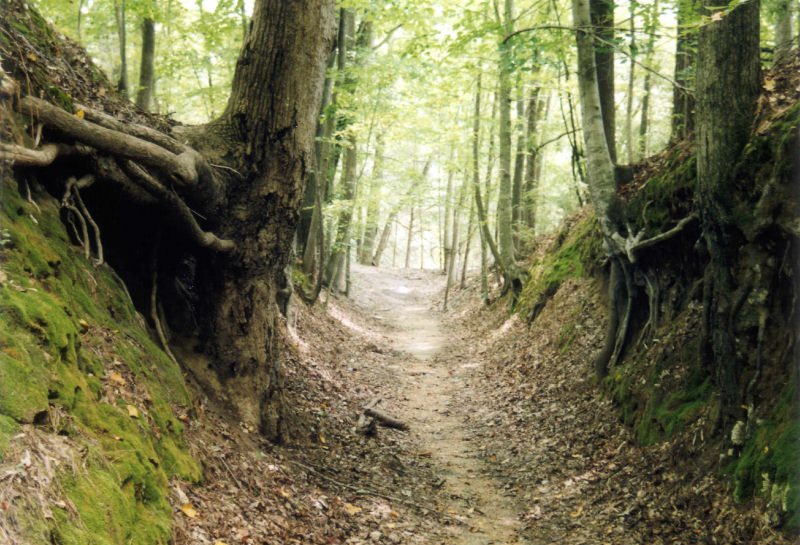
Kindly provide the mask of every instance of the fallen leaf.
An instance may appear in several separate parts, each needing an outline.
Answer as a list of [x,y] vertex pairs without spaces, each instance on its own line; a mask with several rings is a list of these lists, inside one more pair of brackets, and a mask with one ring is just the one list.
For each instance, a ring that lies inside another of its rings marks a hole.
[[35,54],[31,53],[27,55],[27,57],[28,59],[34,62],[37,61],[37,58]]
[[110,378],[111,381],[123,387],[126,383],[125,379],[124,379],[120,373],[116,371],[111,373]]
[[724,12],[722,11],[718,11],[714,13],[713,13],[710,18],[712,22],[717,22],[722,20],[724,16]]
[[84,331],[89,329],[90,325],[85,319],[80,319],[78,322],[78,323]]
[[83,109],[79,109],[75,114],[79,119],[84,119],[85,115],[85,113]]
[[196,518],[198,514],[194,507],[189,503],[188,503],[181,505],[181,510],[187,517],[192,518]]
[[139,416],[138,409],[134,406],[130,404],[126,406],[128,413],[131,418],[138,418]]
[[570,512],[570,516],[574,518],[579,516],[582,512],[583,508],[583,506],[580,506],[577,510],[571,513]]
[[348,515],[352,516],[362,511],[362,509],[349,503],[344,503],[344,507],[348,514]]
[[289,498],[292,496],[281,488],[279,486],[276,490],[279,496],[283,497],[284,498]]
[[214,545],[228,545],[224,542],[219,540],[215,542]]

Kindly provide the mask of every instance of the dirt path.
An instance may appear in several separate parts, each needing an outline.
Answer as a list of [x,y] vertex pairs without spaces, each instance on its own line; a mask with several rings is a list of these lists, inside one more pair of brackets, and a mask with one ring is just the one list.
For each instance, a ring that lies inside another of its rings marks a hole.
[[476,411],[485,410],[471,405],[465,392],[470,386],[466,376],[477,364],[466,357],[465,352],[442,324],[442,315],[433,305],[443,286],[443,276],[425,271],[393,271],[357,266],[353,271],[355,288],[353,300],[375,325],[378,330],[390,339],[393,350],[389,369],[374,372],[389,371],[393,383],[383,392],[393,405],[403,407],[403,417],[409,421],[412,432],[421,448],[420,458],[429,458],[434,471],[440,478],[437,486],[441,486],[444,510],[464,523],[450,526],[445,541],[440,537],[431,542],[468,545],[518,543],[519,510],[510,498],[502,495],[502,484],[489,476],[486,461],[480,458],[478,447],[469,431],[469,421]]

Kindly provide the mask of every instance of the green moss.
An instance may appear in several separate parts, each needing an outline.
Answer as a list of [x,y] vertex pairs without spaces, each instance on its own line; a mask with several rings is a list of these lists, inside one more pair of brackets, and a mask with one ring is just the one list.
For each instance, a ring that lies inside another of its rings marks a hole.
[[696,181],[696,156],[683,149],[677,148],[670,151],[664,161],[664,166],[650,177],[639,192],[626,203],[625,210],[627,220],[637,232],[644,228],[646,238],[664,231],[664,227],[686,215],[693,205]]
[[584,219],[576,224],[564,226],[557,236],[555,241],[542,260],[537,260],[529,270],[529,282],[524,286],[516,309],[526,314],[536,304],[547,300],[555,294],[566,279],[587,277],[598,268],[602,253],[602,238],[596,217],[592,216]]
[[700,382],[692,384],[692,379],[688,384],[669,394],[665,395],[655,390],[646,405],[640,422],[635,429],[639,443],[643,445],[649,445],[672,438],[676,434],[684,429],[685,425],[694,421],[709,404],[711,394],[710,379],[706,378]]
[[171,512],[167,503],[160,497],[150,500],[141,494],[134,481],[118,474],[106,465],[94,460],[83,474],[64,473],[61,477],[61,485],[78,512],[78,518],[74,518],[65,511],[57,510],[54,514],[56,519],[53,531],[53,542],[62,545],[114,545],[123,543],[166,544],[171,536]]
[[[54,405],[67,415],[54,432],[68,433],[77,447],[91,452],[85,473],[68,471],[58,477],[56,485],[76,507],[80,516],[74,520],[66,511],[56,510],[54,522],[21,521],[31,543],[51,542],[62,544],[167,543],[171,534],[171,510],[167,501],[169,478],[175,475],[195,482],[203,478],[200,464],[189,455],[183,440],[183,427],[174,410],[193,404],[179,368],[162,352],[140,325],[132,304],[111,272],[86,260],[81,251],[71,245],[58,215],[58,202],[42,194],[37,198],[41,211],[22,200],[15,183],[5,178],[2,185],[2,224],[7,242],[0,247],[0,258],[6,278],[0,286],[0,456],[10,447],[19,422],[30,422]],[[102,379],[114,359],[130,371],[137,387],[112,396],[116,404],[108,403],[107,381]],[[124,405],[135,403],[140,417],[132,419]]]
[[292,281],[296,289],[300,289],[305,293],[312,293],[314,288],[314,287],[309,279],[303,272],[300,268],[294,267],[292,270]]
[[[768,501],[776,502],[784,515],[787,527],[797,529],[800,525],[800,418],[794,380],[784,386],[778,402],[773,409],[768,419],[758,422],[757,427],[746,441],[740,456],[726,469],[735,482],[734,497],[737,501],[743,501],[754,496],[762,496]],[[764,486],[769,482],[773,486]]]
[[19,427],[14,419],[1,413],[0,414],[0,463],[4,460],[11,437],[18,432]]
[[567,324],[563,325],[558,334],[556,342],[560,350],[560,355],[564,354],[568,351],[577,335],[577,324],[573,321],[569,321]]

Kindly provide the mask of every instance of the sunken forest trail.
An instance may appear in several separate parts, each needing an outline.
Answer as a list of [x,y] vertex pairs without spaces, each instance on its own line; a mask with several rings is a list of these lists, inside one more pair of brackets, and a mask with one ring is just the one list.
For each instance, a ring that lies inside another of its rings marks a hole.
[[433,271],[394,270],[360,266],[353,269],[355,289],[351,300],[368,318],[367,326],[390,340],[392,356],[385,366],[378,366],[366,371],[377,376],[371,378],[386,385],[381,395],[392,406],[400,409],[420,450],[420,458],[430,459],[431,470],[439,479],[435,486],[441,489],[440,509],[463,523],[448,526],[444,533],[430,542],[469,545],[519,543],[518,528],[522,511],[512,497],[503,495],[503,484],[492,476],[470,429],[469,422],[477,411],[486,410],[470,401],[475,397],[469,376],[480,364],[469,358],[469,347],[451,333],[454,328],[448,328],[447,317],[441,310],[441,295],[444,285],[444,276]]

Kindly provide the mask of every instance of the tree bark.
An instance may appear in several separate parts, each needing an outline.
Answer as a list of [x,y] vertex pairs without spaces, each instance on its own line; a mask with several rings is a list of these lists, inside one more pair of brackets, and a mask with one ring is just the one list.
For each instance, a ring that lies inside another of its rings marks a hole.
[[[313,211],[310,218],[303,254],[303,272],[309,276],[314,270],[317,256],[324,255],[324,248],[318,248],[319,241],[324,239],[324,221],[321,204],[325,197],[330,179],[332,175],[329,171],[332,144],[331,143],[335,122],[335,117],[332,113],[324,111],[335,102],[332,96],[333,80],[327,73],[333,68],[336,58],[336,52],[332,51],[329,56],[320,111],[324,116],[324,120],[317,124],[317,136],[315,140],[315,168],[310,176],[304,206],[308,203],[309,188],[313,187],[314,193]],[[318,265],[320,278],[324,263],[320,261]],[[303,233],[299,228],[298,233]]]
[[125,0],[115,0],[114,4],[120,55],[120,76],[117,87],[119,91],[123,96],[127,97],[129,88],[127,68],[126,41],[125,16],[126,15]]
[[516,99],[517,113],[515,126],[516,142],[514,169],[512,184],[512,228],[514,236],[514,244],[515,248],[519,246],[519,234],[523,226],[523,209],[522,205],[523,199],[523,176],[525,164],[526,148],[525,117],[525,102],[523,96],[523,86],[518,76],[517,87],[517,95]]
[[373,168],[367,205],[365,233],[359,261],[363,264],[369,264],[371,260],[375,246],[376,238],[378,230],[378,223],[380,207],[380,198],[382,186],[382,182],[384,157],[384,144],[382,135],[376,136],[376,145],[373,162]]
[[[648,152],[647,141],[649,118],[649,107],[651,91],[651,79],[652,75],[650,71],[646,71],[643,86],[643,93],[639,131],[639,156],[642,158],[646,157]],[[659,7],[658,0],[655,0],[652,6],[652,13],[648,13],[645,27],[649,35],[646,49],[647,53],[646,61],[646,65],[650,66],[653,64],[656,27],[656,22],[658,21]]]
[[[507,269],[515,260],[513,240],[511,197],[512,190],[511,171],[511,84],[510,79],[512,62],[509,42],[503,41],[500,47],[500,57],[498,93],[499,107],[499,181],[497,211],[498,247],[503,269]],[[513,31],[513,5],[512,0],[505,0],[504,5],[503,23],[505,35],[510,35]]]
[[[718,20],[713,20],[700,28],[699,37],[697,84],[697,137],[698,201],[704,236],[710,258],[708,278],[710,282],[710,344],[713,370],[721,395],[723,427],[730,424],[740,405],[738,386],[741,362],[736,353],[733,330],[733,295],[736,287],[732,272],[740,237],[731,216],[732,172],[748,139],[760,91],[759,28],[759,0],[753,0],[740,4]],[[720,9],[713,0],[705,0],[705,12],[712,15]]]
[[627,88],[626,99],[625,136],[627,152],[627,164],[633,164],[634,160],[634,148],[632,122],[633,114],[633,96],[635,77],[635,64],[634,60],[636,55],[635,24],[635,16],[636,4],[635,0],[630,0],[629,4],[630,30],[630,52],[628,82]]
[[578,75],[581,103],[583,132],[588,166],[587,178],[590,194],[604,235],[608,238],[617,233],[620,222],[620,206],[616,190],[617,186],[614,166],[607,139],[597,77],[598,72],[595,67],[595,55],[592,37],[587,32],[590,27],[589,0],[572,0],[574,25],[579,29],[576,35],[578,54]]
[[415,206],[413,204],[410,208],[409,216],[408,229],[408,233],[406,251],[405,255],[404,268],[408,269],[410,266],[410,257],[412,244],[412,240],[414,219]]
[[537,200],[536,195],[538,188],[538,167],[540,150],[537,149],[537,122],[542,110],[544,102],[539,100],[540,88],[536,87],[532,92],[528,102],[526,136],[527,156],[524,187],[524,202],[525,220],[529,229],[534,233],[536,226],[536,210]]
[[599,39],[593,41],[597,82],[604,130],[611,160],[617,163],[615,125],[614,62],[613,42],[614,38],[614,0],[589,0],[591,24],[594,32]]
[[[140,67],[139,88],[137,92],[136,104],[140,109],[150,111],[154,95],[155,75],[155,44],[156,40],[155,29],[155,22],[152,13],[143,19],[141,24],[142,40],[141,62]],[[153,3],[153,9],[155,9],[155,0]]]
[[677,17],[678,29],[678,36],[676,44],[674,79],[679,86],[673,86],[673,104],[671,138],[673,142],[687,138],[694,132],[695,112],[695,100],[692,92],[694,88],[697,40],[697,32],[695,23],[698,19],[694,0],[679,0]]
[[793,3],[789,0],[778,0],[775,24],[775,41],[774,64],[780,64],[789,58],[793,44],[793,33],[792,7]]
[[290,252],[302,197],[312,161],[315,125],[321,99],[326,61],[334,31],[333,6],[329,0],[307,0],[287,3],[280,0],[258,0],[254,7],[251,30],[242,46],[234,74],[231,94],[224,115],[207,126],[203,140],[220,139],[229,143],[228,149],[242,177],[231,182],[227,190],[229,213],[221,218],[221,232],[235,241],[237,250],[225,259],[214,257],[209,266],[213,284],[210,295],[211,319],[200,334],[212,364],[229,392],[237,392],[230,399],[245,423],[257,424],[264,436],[278,441],[286,429],[286,409],[282,392],[282,372],[278,351],[278,313],[275,295],[285,281],[284,271]]

